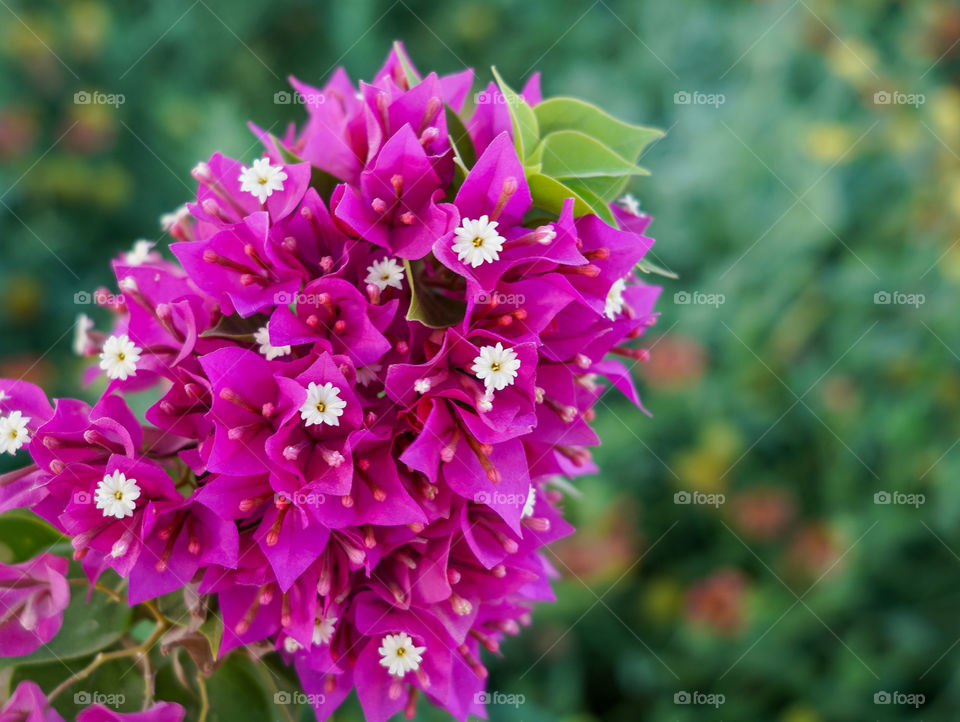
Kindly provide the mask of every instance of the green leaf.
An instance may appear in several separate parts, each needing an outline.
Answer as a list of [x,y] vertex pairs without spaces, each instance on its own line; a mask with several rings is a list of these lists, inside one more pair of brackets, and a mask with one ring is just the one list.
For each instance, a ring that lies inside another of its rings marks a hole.
[[222,316],[215,326],[202,332],[200,336],[204,338],[224,338],[245,343],[254,343],[254,335],[258,329],[266,325],[269,319],[266,315],[260,314],[245,318],[235,314],[228,316]]
[[210,701],[210,722],[232,722],[236,720],[269,720],[278,719],[274,705],[274,692],[265,687],[252,662],[248,657],[235,654],[227,657],[226,661],[217,669],[207,682]]
[[648,171],[633,164],[596,139],[578,131],[564,130],[551,133],[541,141],[542,149],[537,149],[542,155],[543,173],[558,178],[589,178],[603,176],[649,175]]
[[540,136],[537,118],[531,106],[505,83],[495,67],[492,67],[492,72],[506,103],[512,122],[515,148],[520,159],[525,160],[527,153],[533,152]]
[[406,275],[411,291],[410,306],[406,316],[408,321],[417,321],[430,328],[448,328],[463,320],[467,308],[464,303],[441,295],[422,284],[419,279],[419,272],[422,268],[421,261],[415,270],[409,260],[404,260]]
[[574,198],[574,216],[580,216],[598,212],[590,203],[574,190],[554,178],[540,174],[534,174],[529,176],[527,180],[533,199],[534,205],[542,209],[558,215],[560,214],[565,200],[570,197]]
[[476,162],[476,152],[471,138],[461,118],[450,106],[445,104],[445,112],[449,141],[454,152],[454,159],[457,166],[464,176]]
[[[89,605],[86,600],[89,587],[85,585],[71,585],[71,600],[65,611],[62,627],[52,640],[27,656],[0,658],[0,669],[14,664],[18,667],[57,660],[67,660],[90,655],[115,643],[129,628],[133,612],[129,606],[115,601],[101,591],[94,590]],[[107,575],[100,579],[112,588],[121,586],[115,577],[112,583]],[[78,565],[70,565],[75,577],[83,573]]]
[[608,205],[601,197],[597,195],[589,188],[585,186],[577,179],[567,179],[563,182],[587,201],[591,206],[599,217],[613,227],[617,227],[616,221]]
[[[131,658],[110,660],[101,665],[87,678],[76,682],[60,694],[53,703],[53,707],[67,720],[75,720],[80,711],[96,701],[120,713],[140,712],[144,698],[144,677]],[[89,657],[64,662],[54,661],[42,664],[15,668],[11,680],[11,689],[24,680],[34,681],[48,693],[58,684],[87,665],[93,659]]]
[[420,83],[421,79],[414,70],[410,59],[402,45],[399,41],[394,41],[393,46],[393,51],[397,54],[400,64],[408,83],[409,87],[412,88]]
[[50,549],[65,538],[44,520],[27,510],[16,509],[0,515],[0,560],[9,563],[19,563],[30,559]]
[[639,261],[635,266],[644,273],[658,275],[673,279],[677,279],[680,277],[677,274],[662,267],[645,258]]
[[198,630],[209,642],[213,658],[217,659],[219,655],[219,651],[223,636],[224,630],[223,623],[219,616],[211,613]]
[[622,195],[624,190],[629,182],[630,176],[598,176],[591,178],[577,178],[576,182],[579,186],[587,189],[596,196],[602,198],[606,206]]
[[664,132],[658,129],[630,124],[616,119],[597,107],[581,100],[567,97],[556,97],[543,101],[534,108],[541,132],[544,137],[553,132],[564,130],[573,130],[581,132],[596,139],[613,150],[622,157],[635,160],[649,143],[664,136]]

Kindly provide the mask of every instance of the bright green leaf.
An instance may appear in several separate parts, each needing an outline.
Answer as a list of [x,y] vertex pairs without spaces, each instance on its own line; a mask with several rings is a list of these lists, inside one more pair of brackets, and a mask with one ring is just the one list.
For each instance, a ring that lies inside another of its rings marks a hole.
[[542,153],[543,173],[558,178],[589,178],[601,176],[615,176],[648,175],[648,171],[635,165],[595,139],[579,131],[564,130],[551,133],[541,141],[542,149],[537,150]]
[[400,64],[408,83],[408,87],[412,88],[420,83],[421,79],[413,68],[412,62],[399,41],[393,42],[393,48],[399,60]]
[[534,205],[549,212],[559,215],[567,198],[574,198],[574,216],[580,216],[598,212],[590,203],[573,190],[556,179],[540,174],[534,174],[527,177],[527,181],[533,198]]
[[506,103],[512,122],[515,147],[520,160],[526,159],[526,153],[532,152],[536,147],[540,134],[537,118],[531,106],[505,83],[495,67],[492,67],[492,72]]
[[20,563],[49,550],[54,545],[63,540],[63,536],[44,520],[27,510],[15,509],[0,515],[0,560],[9,563]]
[[634,125],[618,120],[597,107],[582,100],[566,97],[557,97],[548,99],[537,105],[534,109],[542,136],[561,130],[573,130],[581,132],[596,139],[626,159],[636,159],[649,143],[662,137],[665,133],[658,129]]

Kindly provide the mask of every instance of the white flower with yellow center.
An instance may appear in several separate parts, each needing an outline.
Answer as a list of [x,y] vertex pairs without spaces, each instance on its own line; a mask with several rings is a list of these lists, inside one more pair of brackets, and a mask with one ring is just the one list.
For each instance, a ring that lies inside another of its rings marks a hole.
[[268,158],[259,158],[254,161],[251,167],[243,166],[238,179],[241,183],[241,191],[251,193],[262,204],[276,191],[283,191],[283,181],[287,180],[287,175],[281,166],[272,166]]
[[133,515],[136,506],[135,501],[140,497],[141,492],[136,479],[128,478],[121,471],[116,471],[105,476],[98,484],[95,494],[96,508],[101,509],[105,517],[113,517],[120,519]]
[[473,360],[472,372],[485,384],[488,395],[494,391],[498,391],[514,383],[521,363],[515,351],[511,348],[505,348],[499,341],[495,346],[484,346],[480,348],[480,355]]
[[604,313],[610,320],[614,320],[617,315],[622,312],[624,305],[623,293],[626,288],[626,280],[621,278],[614,282],[609,291],[606,298]]
[[329,644],[335,632],[338,617],[334,616],[329,616],[322,619],[316,619],[312,640],[315,646],[319,646],[325,644]]
[[482,215],[478,220],[463,219],[459,228],[455,229],[455,238],[452,248],[458,255],[459,260],[475,268],[486,262],[491,262],[499,260],[499,254],[503,249],[505,240],[497,231],[498,222],[489,220],[488,215]]
[[384,636],[381,647],[377,650],[381,656],[380,663],[383,667],[387,668],[390,674],[401,679],[408,672],[416,672],[419,668],[422,661],[422,654],[427,648],[415,646],[411,637],[405,631],[398,634],[389,634]]
[[273,346],[270,342],[269,332],[267,327],[260,327],[254,334],[254,338],[259,347],[260,354],[264,356],[267,362],[290,354],[292,350],[291,346]]
[[137,366],[142,350],[133,343],[126,334],[118,336],[110,336],[104,344],[100,357],[100,368],[104,370],[109,378],[124,380],[136,374]]
[[297,640],[292,637],[286,637],[284,641],[284,648],[286,652],[290,654],[294,654],[299,651],[303,649],[303,647]]
[[307,390],[307,397],[300,410],[301,416],[306,426],[326,424],[333,426],[339,426],[339,419],[347,402],[339,397],[340,389],[328,382],[321,386],[311,381]]
[[398,289],[402,289],[402,282],[405,276],[405,272],[403,266],[395,259],[388,257],[379,261],[375,261],[367,268],[368,274],[365,279],[365,284],[373,284],[382,292],[388,287],[392,287]]
[[136,241],[133,246],[132,250],[124,254],[124,260],[127,265],[138,266],[145,264],[150,260],[151,252],[155,244],[153,241],[140,239]]
[[30,437],[27,427],[30,417],[24,417],[20,411],[12,411],[9,415],[0,417],[0,453],[16,454],[19,449],[30,441]]

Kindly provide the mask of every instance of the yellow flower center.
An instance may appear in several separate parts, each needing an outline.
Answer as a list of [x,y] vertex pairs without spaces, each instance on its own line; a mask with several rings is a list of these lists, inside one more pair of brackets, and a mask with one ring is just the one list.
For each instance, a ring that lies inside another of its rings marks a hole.
[[114,494],[115,499],[119,500],[118,501],[123,499],[123,493],[121,490],[117,490]]
[[406,651],[405,647],[401,647],[396,650],[396,654],[398,657],[402,657],[405,655]]
[[495,372],[499,372],[501,370],[501,366],[500,362],[493,362],[491,365],[491,370]]
[[472,242],[474,247],[478,248],[482,246],[484,242],[482,238],[478,237],[475,237]]
[[325,411],[326,406],[324,402],[318,402],[316,406],[317,411],[320,413],[324,413]]

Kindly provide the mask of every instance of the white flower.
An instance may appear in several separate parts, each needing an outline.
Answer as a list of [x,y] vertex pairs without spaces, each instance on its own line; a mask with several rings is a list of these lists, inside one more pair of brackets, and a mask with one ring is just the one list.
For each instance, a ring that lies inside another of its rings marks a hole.
[[531,483],[521,514],[521,518],[527,518],[533,515],[535,506],[537,493],[536,492],[536,487]]
[[388,257],[374,263],[367,268],[368,274],[365,279],[365,284],[374,284],[382,293],[388,286],[398,289],[402,289],[402,282],[405,276],[405,272],[403,266],[394,259]]
[[511,348],[505,348],[499,341],[495,346],[487,346],[481,347],[479,356],[475,358],[471,369],[478,378],[485,383],[489,395],[493,391],[498,391],[514,383],[521,363],[515,351]]
[[254,337],[255,341],[259,344],[259,352],[269,361],[279,357],[289,355],[292,351],[291,346],[272,346],[270,342],[269,332],[267,327],[261,327],[255,332]]
[[604,313],[610,320],[614,320],[617,314],[621,313],[624,305],[623,293],[626,287],[626,280],[621,278],[614,282],[609,291],[606,298]]
[[175,225],[181,222],[191,215],[185,203],[171,212],[161,215],[160,220],[160,224],[163,231],[168,231]]
[[262,204],[276,191],[283,191],[283,183],[287,178],[287,174],[283,171],[282,166],[271,166],[268,158],[258,158],[253,163],[252,167],[243,166],[238,179],[241,183],[241,191],[249,192]]
[[503,250],[504,238],[497,233],[498,221],[489,221],[488,215],[482,215],[478,220],[463,219],[460,227],[454,231],[456,237],[452,248],[458,255],[458,259],[474,267],[478,266],[485,262],[499,261],[499,252]]
[[319,646],[323,644],[329,644],[335,632],[335,627],[338,617],[334,616],[329,616],[322,619],[316,619],[312,641],[315,646]]
[[140,497],[141,492],[136,480],[132,478],[128,479],[121,471],[115,471],[111,474],[107,474],[98,484],[95,494],[96,507],[102,510],[105,517],[113,517],[121,519],[132,515],[136,506],[134,502]]
[[75,354],[79,356],[85,356],[88,348],[91,343],[89,333],[94,327],[94,322],[85,314],[80,313],[77,318],[74,332],[72,348]]
[[414,646],[412,638],[405,632],[385,635],[382,641],[382,645],[378,650],[381,656],[380,664],[386,668],[392,676],[401,678],[408,672],[414,672],[418,670],[422,661],[422,654],[427,648]]
[[20,411],[12,411],[9,415],[0,417],[0,454],[5,453],[14,454],[25,444],[29,443],[30,437],[27,428],[27,423],[31,420],[30,417],[24,417]]
[[306,400],[300,410],[301,416],[307,426],[325,424],[333,426],[339,426],[339,417],[342,416],[346,401],[339,397],[340,389],[328,382],[321,386],[311,382],[308,387]]
[[382,364],[378,363],[374,363],[357,369],[357,382],[365,387],[378,379],[382,369]]
[[620,206],[629,213],[637,216],[641,213],[638,199],[630,193],[628,193],[619,198],[617,202]]
[[126,334],[119,336],[110,336],[104,344],[100,357],[100,368],[104,370],[109,378],[124,380],[136,374],[136,364],[140,359],[141,349],[134,344]]
[[153,241],[140,239],[135,242],[131,251],[125,253],[124,258],[126,264],[135,266],[139,266],[149,261],[151,252],[155,244]]
[[304,648],[297,640],[292,637],[287,636],[284,640],[284,648],[286,652],[290,654],[294,654]]

